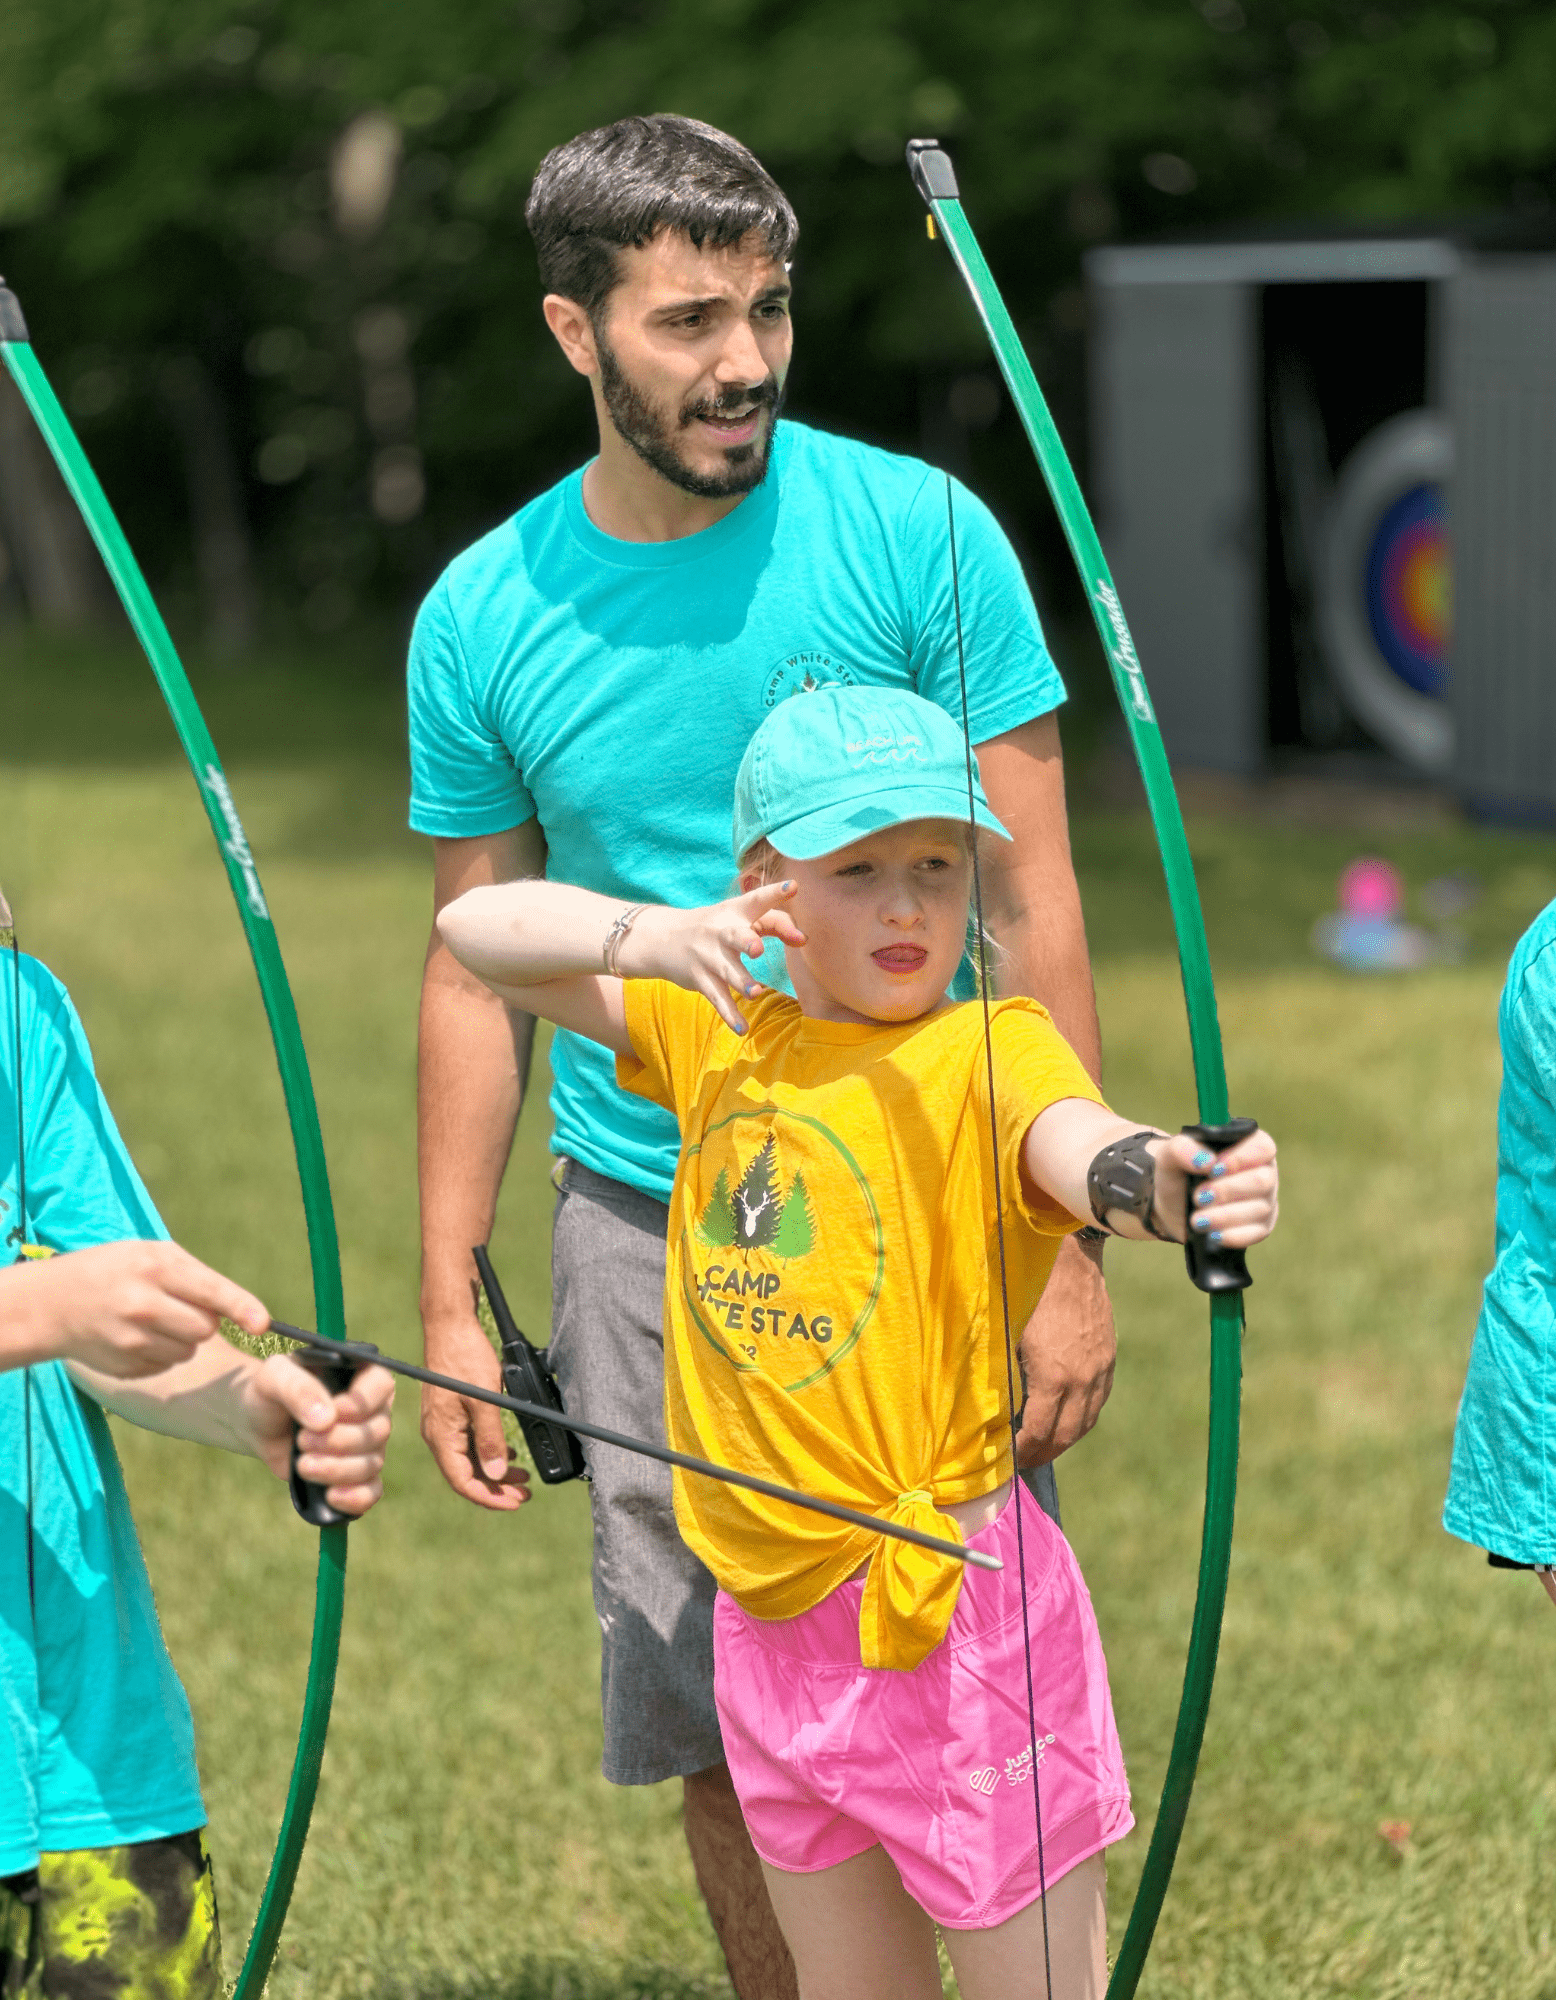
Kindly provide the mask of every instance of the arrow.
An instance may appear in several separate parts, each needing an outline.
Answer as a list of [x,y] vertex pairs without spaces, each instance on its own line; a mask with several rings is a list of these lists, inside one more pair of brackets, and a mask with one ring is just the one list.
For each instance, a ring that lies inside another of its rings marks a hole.
[[991,1555],[747,1473],[577,1419],[549,1406],[518,1399],[381,1353],[371,1345],[328,1339],[312,1331],[272,1319],[269,1331],[336,1358],[384,1367],[392,1373],[570,1431],[583,1437],[837,1519],[875,1534],[915,1545],[979,1568],[1000,1571],[1004,1564]]

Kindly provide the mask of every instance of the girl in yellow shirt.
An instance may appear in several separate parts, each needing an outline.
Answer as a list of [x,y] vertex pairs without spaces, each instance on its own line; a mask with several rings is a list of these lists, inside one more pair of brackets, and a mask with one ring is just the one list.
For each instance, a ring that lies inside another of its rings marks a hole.
[[[965,2000],[1082,2000],[1106,1984],[1103,1852],[1133,1821],[1091,1601],[1066,1541],[1013,1477],[1011,1369],[1003,1327],[1027,1322],[1065,1234],[1094,1219],[1116,1234],[1182,1241],[1191,1218],[1212,1242],[1240,1248],[1266,1237],[1276,1218],[1275,1146],[1259,1131],[1214,1161],[1192,1138],[1145,1131],[1112,1113],[1042,1007],[1019,997],[984,1008],[946,999],[967,941],[974,838],[1007,838],[972,776],[961,731],[933,704],[901,691],[840,686],[784,701],[751,740],[737,782],[734,839],[741,893],[706,910],[635,907],[556,882],[516,882],[468,892],[438,919],[449,948],[507,1001],[614,1049],[620,1084],[675,1111],[684,1142],[671,1200],[665,1311],[667,1432],[672,1446],[987,1550],[1005,1562],[994,1574],[724,1485],[675,1477],[677,1523],[716,1578],[715,1687],[730,1770],[807,2000],[930,2000],[940,1992],[933,1926],[942,1928]],[[793,996],[758,984],[750,966],[774,938],[783,945]]]

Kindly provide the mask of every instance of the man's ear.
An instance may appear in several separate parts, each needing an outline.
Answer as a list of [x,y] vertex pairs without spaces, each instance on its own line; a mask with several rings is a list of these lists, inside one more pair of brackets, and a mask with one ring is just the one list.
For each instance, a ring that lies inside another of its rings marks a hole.
[[599,363],[593,328],[588,313],[575,301],[559,294],[547,294],[543,301],[543,312],[547,323],[573,369],[587,377],[599,374]]

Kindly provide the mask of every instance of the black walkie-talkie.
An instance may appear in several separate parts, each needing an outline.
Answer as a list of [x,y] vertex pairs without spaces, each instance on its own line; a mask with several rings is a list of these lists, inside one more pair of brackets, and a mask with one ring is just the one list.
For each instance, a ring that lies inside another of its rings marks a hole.
[[[484,1245],[474,1247],[473,1254],[500,1339],[502,1373],[506,1392],[515,1398],[564,1412],[562,1397],[540,1350],[534,1347],[516,1325]],[[518,1419],[534,1465],[543,1483],[556,1484],[587,1475],[586,1463],[576,1434],[536,1418],[520,1415]]]

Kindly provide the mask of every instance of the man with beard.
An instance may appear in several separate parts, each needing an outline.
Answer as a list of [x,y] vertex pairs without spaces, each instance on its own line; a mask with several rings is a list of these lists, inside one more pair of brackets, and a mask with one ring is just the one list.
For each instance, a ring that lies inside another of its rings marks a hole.
[[[654,115],[583,134],[542,161],[527,206],[552,334],[593,393],[600,454],[456,559],[422,605],[409,660],[413,827],[434,838],[436,908],[477,886],[546,872],[634,904],[711,902],[728,891],[733,780],[749,738],[773,705],[817,686],[866,682],[912,689],[961,718],[946,481],[928,466],[779,418],[792,349],[789,270],[799,230],[787,198],[744,146],[695,120]],[[605,1448],[591,1450],[595,1598],[603,1636],[604,1774],[620,1785],[683,1778],[686,1832],[699,1881],[741,2000],[793,1995],[794,1977],[725,1768],[712,1695],[712,1579],[678,1539],[665,1469]],[[1017,561],[986,507],[956,487],[954,535],[972,730],[988,800],[1015,839],[992,867],[988,900],[1010,991],[1035,994],[1094,1073],[1100,1056],[1089,966],[1069,847],[1055,709],[1064,696]],[[637,1436],[661,1437],[664,1240],[678,1138],[670,1116],[617,1088],[611,1058],[587,1040],[558,1032],[552,1044],[556,1208],[552,1358],[570,1411]],[[496,1387],[497,1368],[476,1317],[472,1245],[487,1240],[526,1080],[532,1029],[454,962],[433,929],[422,986],[419,1081],[424,1325],[430,1365]],[[1094,1248],[1070,1244],[1024,1337],[1023,1462],[1044,1465],[1094,1423],[1112,1378],[1113,1332]],[[443,1393],[424,1396],[422,1432],[454,1491],[485,1509],[513,1510],[528,1497],[493,1410]]]

